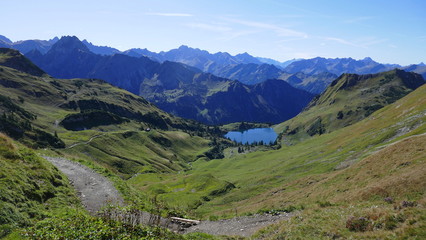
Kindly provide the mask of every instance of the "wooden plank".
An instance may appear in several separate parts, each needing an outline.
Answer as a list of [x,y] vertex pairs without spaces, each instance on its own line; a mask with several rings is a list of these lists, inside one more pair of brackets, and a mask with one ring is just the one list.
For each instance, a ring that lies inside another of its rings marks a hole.
[[172,221],[182,222],[184,223],[188,223],[195,224],[195,225],[200,223],[201,222],[197,220],[187,219],[176,217],[171,217]]

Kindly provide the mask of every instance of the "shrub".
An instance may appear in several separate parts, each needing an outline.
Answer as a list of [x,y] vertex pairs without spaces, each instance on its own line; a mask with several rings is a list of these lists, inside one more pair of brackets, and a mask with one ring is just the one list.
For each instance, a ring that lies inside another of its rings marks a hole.
[[401,208],[412,207],[418,206],[417,205],[417,203],[413,201],[402,201],[401,204]]
[[339,119],[343,119],[344,115],[342,111],[339,111],[336,118]]
[[321,208],[333,206],[333,204],[328,201],[317,201],[317,203]]
[[372,222],[368,219],[364,217],[357,217],[351,216],[346,222],[346,228],[347,228],[351,231],[360,232],[364,232],[372,229]]
[[387,217],[386,218],[384,222],[385,228],[387,230],[392,230],[396,228],[398,223],[398,221],[396,217],[394,216],[389,216]]
[[316,122],[312,123],[307,131],[307,133],[311,136],[313,136],[317,134],[320,135],[324,133],[325,133],[325,128],[323,124],[322,125],[322,120],[319,116],[315,121]]

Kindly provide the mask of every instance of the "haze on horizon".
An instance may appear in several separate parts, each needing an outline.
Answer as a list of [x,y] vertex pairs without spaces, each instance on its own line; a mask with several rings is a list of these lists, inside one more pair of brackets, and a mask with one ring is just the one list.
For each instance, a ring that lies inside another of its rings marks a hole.
[[295,58],[311,58],[319,56],[328,58],[347,57],[358,59],[369,57],[379,62],[405,65],[426,62],[426,17],[424,13],[426,2],[422,0],[409,0],[405,1],[391,0],[330,1],[244,0],[225,1],[165,0],[155,0],[123,1],[103,0],[85,1],[81,0],[69,1],[39,0],[3,1],[0,19],[2,26],[0,34],[14,41],[32,39],[48,40],[56,36],[75,35],[82,40],[86,39],[96,45],[109,46],[123,50],[134,48],[145,48],[156,52],[169,50],[184,45],[205,50],[213,53],[221,51],[236,54],[246,52],[254,56],[271,58],[280,61],[284,61]]

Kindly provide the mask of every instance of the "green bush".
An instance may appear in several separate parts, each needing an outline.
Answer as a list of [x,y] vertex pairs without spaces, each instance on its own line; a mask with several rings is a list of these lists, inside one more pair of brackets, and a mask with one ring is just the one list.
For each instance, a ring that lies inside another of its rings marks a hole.
[[399,215],[391,215],[386,217],[384,221],[384,226],[386,230],[393,230],[398,227],[398,224],[404,222],[405,220],[404,216],[401,214],[397,214]]
[[333,206],[333,204],[328,201],[317,201],[317,204],[320,205],[318,206],[322,208],[327,207]]

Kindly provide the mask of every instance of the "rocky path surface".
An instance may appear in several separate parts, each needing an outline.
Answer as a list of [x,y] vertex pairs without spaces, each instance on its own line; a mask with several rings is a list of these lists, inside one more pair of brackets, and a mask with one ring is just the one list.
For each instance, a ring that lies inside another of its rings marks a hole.
[[100,210],[104,206],[109,204],[118,205],[122,205],[125,203],[117,190],[107,178],[95,172],[89,168],[76,162],[71,161],[64,158],[56,157],[50,157],[44,156],[44,158],[50,162],[66,175],[78,193],[81,200],[86,209],[93,214]]
[[279,215],[260,214],[256,214],[252,216],[246,216],[223,220],[215,221],[203,221],[199,224],[190,227],[185,230],[185,233],[197,232],[201,232],[214,235],[220,235],[239,236],[248,237],[252,235],[257,231],[267,226],[278,222],[283,220],[287,220],[291,218],[295,213],[283,213]]

